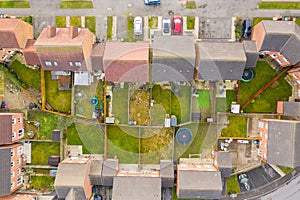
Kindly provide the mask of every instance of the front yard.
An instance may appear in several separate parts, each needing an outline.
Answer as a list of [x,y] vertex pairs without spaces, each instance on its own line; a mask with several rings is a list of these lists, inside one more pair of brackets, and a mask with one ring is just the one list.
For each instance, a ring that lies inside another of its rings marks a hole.
[[63,90],[58,90],[58,81],[56,80],[52,80],[51,73],[51,72],[46,71],[45,74],[46,95],[46,99],[47,101],[53,109],[62,112],[67,113],[71,111],[71,90],[67,90],[61,91]]
[[229,123],[226,128],[222,129],[221,137],[246,137],[247,135],[247,117],[237,116],[228,116]]
[[54,189],[54,183],[55,177],[47,176],[36,176],[32,175],[31,177],[30,175],[30,185],[31,189],[37,190],[43,193],[47,193],[53,191]]
[[0,8],[30,8],[30,2],[28,1],[1,1],[0,4]]
[[59,156],[60,154],[60,143],[54,142],[32,142],[32,155],[31,164],[34,165],[48,165],[48,158],[53,155]]
[[76,9],[85,8],[89,9],[87,8],[93,8],[93,3],[92,1],[80,0],[62,0],[60,6],[60,8],[74,9],[74,8]]
[[226,181],[226,194],[233,193],[239,194],[240,193],[240,189],[237,177],[237,175],[233,175],[228,179]]
[[[275,112],[276,106],[276,102],[279,100],[288,100],[289,96],[291,96],[292,89],[290,85],[284,80],[284,76],[282,76],[272,85],[268,88],[243,110],[245,112],[267,112],[272,113],[270,112]],[[240,104],[243,105],[250,98],[259,90],[274,78],[274,77],[281,72],[276,72],[271,68],[267,62],[259,61],[255,69],[256,75],[254,79],[246,83],[241,81],[240,88]]]

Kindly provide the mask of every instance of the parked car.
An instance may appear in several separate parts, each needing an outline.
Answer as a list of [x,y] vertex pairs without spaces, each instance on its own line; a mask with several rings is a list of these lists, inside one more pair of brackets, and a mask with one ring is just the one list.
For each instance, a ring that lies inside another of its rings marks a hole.
[[134,35],[138,36],[142,35],[142,28],[143,30],[142,26],[143,28],[142,21],[142,17],[138,16],[134,18]]
[[162,34],[165,35],[171,35],[171,20],[169,19],[163,19],[163,28],[162,26],[163,29]]
[[243,186],[245,187],[245,190],[249,191],[250,189],[249,180],[247,174],[243,173],[244,174],[240,174],[238,177],[240,183],[244,185]]
[[182,30],[182,17],[178,15],[175,15],[173,19],[173,26],[174,24],[173,30],[174,34],[181,34]]
[[160,5],[160,0],[144,0],[144,4],[147,5]]
[[243,37],[245,38],[249,38],[251,37],[252,27],[252,20],[248,19],[247,19],[243,21]]

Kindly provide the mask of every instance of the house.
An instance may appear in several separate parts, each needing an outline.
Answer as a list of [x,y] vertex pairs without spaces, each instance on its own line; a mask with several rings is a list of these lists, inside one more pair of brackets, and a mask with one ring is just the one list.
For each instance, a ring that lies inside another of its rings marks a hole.
[[220,199],[222,192],[222,187],[221,172],[213,165],[209,164],[197,163],[199,164],[191,163],[180,163],[177,167],[177,188],[176,190],[177,198],[189,198],[212,199]]
[[114,177],[116,176],[118,168],[118,164],[119,164],[117,159],[108,159],[103,162],[102,175],[103,186],[107,186],[112,187],[114,182]]
[[54,184],[55,190],[59,199],[79,200],[83,200],[90,199],[92,195],[92,186],[89,181],[88,177],[88,173],[90,162],[90,158],[83,158],[85,157],[77,158],[72,157],[64,160],[59,164],[57,173]]
[[277,104],[277,113],[285,116],[291,116],[300,117],[300,102],[296,102],[282,101],[278,101]]
[[192,82],[194,78],[195,53],[195,42],[193,38],[188,36],[159,36],[155,35],[152,45],[153,54],[152,59],[152,80],[155,82],[162,82],[166,81],[171,82],[181,82],[179,81],[188,82]]
[[243,43],[233,42],[216,42],[202,41],[196,43],[196,51],[195,74],[195,80],[209,80],[213,81],[222,80],[241,80],[246,63],[247,59]]
[[103,185],[102,174],[103,164],[103,160],[101,159],[93,159],[90,161],[90,165],[88,174],[91,186],[92,185]]
[[0,48],[12,48],[23,49],[25,46],[27,39],[32,39],[33,37],[33,29],[32,25],[29,24],[20,19],[8,18],[0,18],[0,36],[1,34],[0,41]]
[[257,46],[259,51],[270,56],[274,64],[282,67],[286,67],[296,65],[300,60],[300,50],[299,52],[300,44],[300,27],[293,21],[278,21],[264,20],[259,23],[253,27],[252,36],[252,40],[255,40],[257,42]]
[[114,41],[106,43],[105,48],[103,59],[103,65],[105,76],[105,80],[109,82],[149,82],[149,42],[125,42]]
[[101,44],[94,44],[93,48],[90,55],[91,63],[93,71],[103,71],[101,72],[105,71],[103,69],[103,58],[105,49],[105,45]]
[[21,143],[14,143],[16,144],[5,145],[1,145],[0,148],[0,180],[0,199],[2,199],[2,196],[9,195],[17,190],[23,186],[23,181],[21,173],[22,166],[22,162],[23,146]]
[[300,147],[299,149],[300,141],[300,121],[292,120],[265,119],[260,119],[258,124],[259,128],[259,140],[260,140],[258,153],[258,157],[262,160],[269,163],[282,166],[294,168],[300,166]]
[[256,67],[257,62],[259,57],[259,54],[256,41],[250,40],[245,40],[242,42],[244,46],[244,50],[246,54],[246,67]]
[[34,44],[38,57],[40,61],[41,65],[45,71],[87,71],[91,72],[92,70],[90,59],[90,54],[94,43],[93,34],[86,28],[69,27],[67,28],[57,28],[53,26],[48,26],[42,31]]
[[24,136],[24,130],[23,117],[23,113],[0,113],[0,145],[9,144],[11,144],[20,141]]
[[218,151],[215,156],[215,161],[214,165],[219,169],[221,173],[221,177],[224,178],[230,178],[232,170],[232,153],[230,152],[222,151]]

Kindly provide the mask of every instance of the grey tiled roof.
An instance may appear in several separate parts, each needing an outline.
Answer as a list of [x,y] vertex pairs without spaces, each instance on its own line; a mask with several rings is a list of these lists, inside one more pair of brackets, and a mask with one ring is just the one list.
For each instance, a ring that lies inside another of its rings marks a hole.
[[0,149],[0,187],[0,196],[2,196],[10,194],[10,189],[11,177],[10,172],[11,174],[11,168],[10,164],[11,160],[10,149],[8,148],[4,148],[6,149]]

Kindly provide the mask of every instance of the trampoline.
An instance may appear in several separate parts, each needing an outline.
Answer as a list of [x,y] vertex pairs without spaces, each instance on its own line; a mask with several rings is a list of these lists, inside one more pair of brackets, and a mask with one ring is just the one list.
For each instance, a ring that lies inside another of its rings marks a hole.
[[90,104],[93,106],[97,106],[99,102],[97,98],[95,97],[94,97],[90,99]]
[[181,128],[177,131],[176,135],[176,139],[178,143],[182,145],[186,145],[190,143],[192,140],[192,132],[187,128]]
[[242,76],[242,81],[247,82],[251,81],[255,76],[255,71],[253,69],[249,68],[245,68]]

